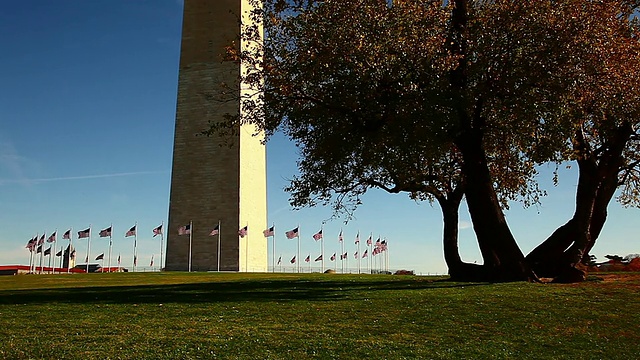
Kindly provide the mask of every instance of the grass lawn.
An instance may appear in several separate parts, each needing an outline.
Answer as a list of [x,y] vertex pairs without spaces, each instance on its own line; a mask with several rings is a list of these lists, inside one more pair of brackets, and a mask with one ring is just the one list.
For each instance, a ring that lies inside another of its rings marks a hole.
[[112,274],[30,275],[0,277],[0,359],[438,359],[637,359],[640,355],[640,276],[617,276],[598,275],[585,283],[569,285],[518,283],[497,284],[449,282],[441,278],[404,276],[313,274],[116,273]]

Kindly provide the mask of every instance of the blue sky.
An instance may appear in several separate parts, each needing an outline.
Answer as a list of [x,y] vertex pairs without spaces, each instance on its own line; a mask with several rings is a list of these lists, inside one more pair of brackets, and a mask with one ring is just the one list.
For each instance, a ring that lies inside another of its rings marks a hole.
[[[139,223],[139,266],[148,266],[153,254],[157,266],[160,250],[159,238],[152,238],[152,228],[167,220],[181,27],[181,0],[6,0],[0,7],[0,196],[0,264],[27,264],[30,258],[24,244],[34,235],[73,228],[74,232],[92,226],[91,257],[108,250],[108,240],[97,238],[98,230],[114,225],[114,258],[121,253],[125,267],[131,265],[133,241],[123,235],[135,223]],[[415,270],[420,273],[444,273],[446,269],[442,255],[440,210],[425,203],[415,203],[405,195],[392,195],[374,190],[364,197],[364,204],[356,213],[356,219],[345,225],[340,219],[327,222],[324,226],[326,259],[338,249],[337,233],[344,227],[345,245],[353,268],[354,238],[359,230],[363,241],[371,234],[389,239],[390,268]],[[285,239],[284,232],[300,225],[302,237],[302,258],[311,253],[312,259],[320,254],[320,244],[310,238],[331,215],[329,207],[291,211],[283,188],[296,171],[296,148],[281,136],[276,136],[268,145],[268,200],[269,222],[276,225],[277,257],[281,255],[286,266],[296,251],[297,242]],[[551,169],[542,168],[542,186],[550,192],[542,205],[528,210],[515,203],[506,216],[522,249],[526,253],[572,215],[576,178],[574,169],[562,169],[559,188],[551,185]],[[605,254],[626,254],[640,252],[638,210],[611,203],[610,218],[593,252],[601,260]],[[464,206],[461,210],[460,248],[464,260],[482,262]],[[73,240],[83,260],[88,246],[85,240]]]

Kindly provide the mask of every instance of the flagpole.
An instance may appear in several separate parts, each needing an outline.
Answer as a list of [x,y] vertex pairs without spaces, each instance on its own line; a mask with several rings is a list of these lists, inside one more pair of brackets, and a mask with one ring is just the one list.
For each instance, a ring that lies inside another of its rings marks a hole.
[[[36,243],[36,258],[34,258],[33,271],[33,273],[37,273],[38,268],[37,249],[39,237],[39,235],[37,232],[35,237]],[[41,252],[40,254],[42,254],[42,249]]]
[[31,273],[32,266],[33,262],[33,257],[34,259],[33,252],[34,252],[33,249],[30,249],[30,253],[29,268],[29,272]]
[[87,273],[89,273],[89,265],[90,251],[91,233],[91,225],[90,223],[89,231],[88,246],[87,255],[86,272]]
[[275,256],[276,252],[275,235],[275,224],[273,224],[272,227],[273,227],[272,238],[272,261],[273,267],[272,272],[276,273],[276,268]]
[[33,260],[30,263],[30,268],[29,272],[32,274],[36,273],[35,272],[35,262],[37,261],[36,256],[37,258],[37,236],[36,234],[36,239],[34,243],[34,248],[33,252],[35,252],[35,255],[32,256]]
[[[113,223],[111,223],[110,228],[110,232],[109,236],[110,240],[109,248],[108,261],[108,270],[110,273],[111,265],[112,246],[112,245]],[[103,258],[103,262],[104,264],[104,260]]]
[[42,274],[44,273],[43,262],[44,254],[45,250],[44,246],[46,242],[46,240],[44,239],[46,235],[46,231],[44,231],[42,236],[44,241],[43,240],[42,248],[40,266],[40,274]]
[[[358,274],[362,273],[361,272],[361,258],[360,243],[360,239],[358,235],[358,244],[357,248],[358,256]],[[358,230],[358,234],[359,236],[359,232]]]
[[73,227],[70,227],[69,240],[69,251],[67,255],[68,257],[68,262],[67,273],[70,273],[71,263],[72,244],[73,231]]
[[220,272],[220,252],[221,234],[221,230],[220,226],[221,224],[221,220],[219,220],[218,225],[218,231],[217,254],[217,271]]
[[189,226],[189,249],[188,268],[188,272],[191,272],[192,254],[192,234],[193,230],[192,221],[191,219]]
[[[56,236],[54,238],[54,250],[56,255],[57,253],[57,227],[54,233]],[[55,267],[55,259],[54,261],[54,269]],[[55,275],[55,268],[53,272]]]
[[137,222],[135,222],[135,229],[134,238],[133,257],[133,262],[132,266],[133,272],[136,272],[137,260]]
[[345,259],[343,258],[344,252],[344,236],[341,229],[342,240],[340,241],[341,243],[341,257],[340,255],[341,261],[342,273],[344,273],[344,261]]
[[[163,265],[163,246],[164,248],[163,241],[163,235],[164,231],[163,226],[164,222],[162,220],[161,225],[161,235],[160,254],[160,271],[162,271]],[[137,229],[136,230],[137,232]]]
[[[53,271],[53,269],[51,265],[52,261],[52,255],[51,250],[50,250],[49,257],[49,261],[50,273],[54,272]],[[51,244],[50,249],[51,249],[54,246],[52,245]],[[54,255],[56,253],[54,252],[53,252]],[[55,267],[55,263],[54,261],[54,265]],[[53,248],[54,250],[55,251],[55,248]],[[48,243],[48,238],[47,241]]]
[[324,221],[323,224],[321,226],[321,232],[322,236],[321,241],[321,260],[322,272],[323,274],[325,270],[324,255],[324,238],[323,229]]
[[247,229],[245,237],[246,237],[246,241],[245,258],[245,272],[248,272],[248,262],[249,246],[249,242],[248,227],[248,223],[247,221],[246,229]]
[[298,231],[297,234],[298,239],[297,256],[297,272],[300,273],[300,263],[302,260],[300,257],[300,232],[299,223],[297,226]]
[[388,240],[387,242],[385,238],[385,261],[386,271],[389,271],[389,257],[388,244]]

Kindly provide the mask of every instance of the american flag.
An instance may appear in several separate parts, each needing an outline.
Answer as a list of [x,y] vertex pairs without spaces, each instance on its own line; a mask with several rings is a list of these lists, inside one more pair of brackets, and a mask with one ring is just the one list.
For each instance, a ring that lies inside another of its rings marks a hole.
[[86,238],[90,237],[90,228],[80,231],[78,231],[78,237],[79,239]]
[[321,254],[320,256],[319,256],[314,260],[317,261],[322,261],[323,258]]
[[310,262],[310,255],[309,255],[305,258],[305,262]]
[[296,263],[296,256],[294,256],[290,261],[291,265],[292,264]]
[[366,244],[370,246],[371,244],[372,246],[372,236],[370,235],[366,242]]
[[321,239],[322,239],[323,235],[322,232],[322,228],[319,232],[313,235],[313,239],[317,241]]
[[61,250],[54,255],[57,257],[58,257],[62,256],[63,252],[63,250]]
[[39,245],[37,248],[36,253],[41,253],[42,251],[42,245]]
[[336,253],[335,253],[330,257],[330,261],[335,261],[336,259]]
[[56,240],[56,233],[58,232],[55,232],[51,234],[47,240],[47,242],[52,243],[50,242],[55,242]]
[[111,237],[112,229],[111,225],[110,227],[107,228],[100,231],[99,233],[99,237]]
[[238,235],[242,238],[246,236],[247,236],[248,232],[248,225],[242,228],[238,231]]
[[136,266],[137,264],[137,256],[134,255],[133,265]]
[[281,263],[281,259],[282,261],[281,256],[278,258],[277,265],[280,265]]
[[263,232],[264,237],[270,237],[274,236],[274,232],[275,232],[274,226],[273,226],[268,229],[263,231]]
[[181,235],[186,235],[191,233],[191,224],[187,224],[189,225],[181,226],[178,230],[178,234]]
[[343,242],[343,233],[342,228],[339,234],[339,242]]
[[32,251],[33,251],[34,246],[35,248],[36,240],[32,238],[28,241],[26,246],[24,247]]
[[50,247],[44,251],[44,256],[50,255],[51,253],[51,247]]
[[219,224],[217,225],[213,228],[209,234],[209,236],[212,236],[219,235]]
[[137,225],[135,225],[129,229],[125,234],[125,237],[135,236],[136,234],[137,228],[136,230]]
[[299,232],[299,227],[296,227],[295,229],[285,232],[287,239],[292,239],[298,236]]
[[38,241],[38,243],[36,244],[40,245],[44,244],[45,240],[45,235],[43,232],[43,234]]
[[154,237],[158,235],[162,234],[162,225],[159,226],[153,229],[153,237]]
[[103,253],[99,255],[94,259],[97,260],[103,260],[104,258],[104,253]]
[[150,263],[150,267],[153,267],[154,261],[154,256],[152,255]]
[[119,253],[117,260],[118,265],[122,264],[121,263],[121,257]]
[[63,235],[63,239],[71,240],[70,239],[71,229],[67,230]]
[[366,258],[368,254],[368,250],[366,248],[363,254],[362,253],[362,258]]
[[359,244],[360,243],[359,232],[358,232],[355,239],[355,244]]
[[358,252],[357,250],[354,254],[354,258],[357,259],[358,259]]

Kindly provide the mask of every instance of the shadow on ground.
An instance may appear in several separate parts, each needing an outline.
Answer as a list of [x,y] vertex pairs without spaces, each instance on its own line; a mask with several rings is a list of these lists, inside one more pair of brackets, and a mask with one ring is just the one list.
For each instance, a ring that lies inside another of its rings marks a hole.
[[134,303],[138,304],[149,303],[194,303],[217,302],[266,301],[294,301],[298,300],[319,301],[333,301],[351,298],[360,292],[435,289],[476,286],[485,284],[463,284],[414,278],[409,279],[370,282],[346,281],[271,280],[212,282],[159,285],[82,287],[27,290],[12,290],[0,291],[0,304],[69,303]]

